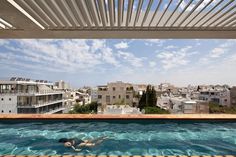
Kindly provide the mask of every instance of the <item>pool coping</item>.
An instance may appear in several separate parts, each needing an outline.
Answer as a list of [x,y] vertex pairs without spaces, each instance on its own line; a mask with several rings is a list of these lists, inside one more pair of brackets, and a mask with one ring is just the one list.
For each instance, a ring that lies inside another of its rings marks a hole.
[[236,120],[236,114],[147,114],[139,115],[141,114],[133,115],[118,115],[98,114],[0,114],[0,120],[5,120],[24,119],[47,120],[51,120],[64,119],[71,120],[69,119],[82,120],[132,120],[144,120],[148,119],[159,120],[157,119],[164,120]]
[[153,155],[147,156],[134,155],[128,156],[124,155],[126,156],[120,155],[122,156],[106,155],[87,155],[89,156],[85,155],[65,155],[59,156],[61,155],[56,156],[58,155],[54,156],[41,156],[27,155],[23,156],[25,155],[18,155],[20,156],[16,155],[17,156],[13,155],[0,155],[0,157],[236,157],[236,155],[220,155],[204,156],[206,155],[200,156],[157,156]]

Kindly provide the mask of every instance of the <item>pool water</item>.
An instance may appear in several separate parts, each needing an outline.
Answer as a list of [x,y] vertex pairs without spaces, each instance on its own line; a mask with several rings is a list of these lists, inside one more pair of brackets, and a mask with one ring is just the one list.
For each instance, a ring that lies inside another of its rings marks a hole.
[[[93,121],[57,122],[59,121],[47,123],[43,122],[12,123],[0,121],[0,155],[236,155],[236,122],[218,122],[220,123],[190,122],[153,121],[149,123],[148,121],[133,121],[119,122]],[[58,143],[58,139],[63,138],[94,139],[108,135],[109,138],[93,148],[84,148],[79,152],[75,152],[69,148],[65,148],[62,143]]]

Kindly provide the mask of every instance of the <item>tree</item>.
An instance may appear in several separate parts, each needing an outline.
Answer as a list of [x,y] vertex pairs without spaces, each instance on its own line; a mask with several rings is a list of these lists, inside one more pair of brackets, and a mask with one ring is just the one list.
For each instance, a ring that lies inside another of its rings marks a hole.
[[169,114],[170,112],[166,110],[160,108],[156,106],[154,107],[145,107],[145,114]]
[[145,93],[144,91],[143,94],[140,99],[139,104],[138,108],[139,107],[141,109],[143,109],[145,107],[152,107],[156,106],[157,99],[156,92],[153,86],[149,85],[148,85]]
[[92,102],[92,103],[84,105],[82,105],[76,104],[73,109],[73,110],[68,113],[75,114],[77,113],[78,115],[79,113],[81,114],[96,113],[97,113],[97,109],[98,105],[97,102]]

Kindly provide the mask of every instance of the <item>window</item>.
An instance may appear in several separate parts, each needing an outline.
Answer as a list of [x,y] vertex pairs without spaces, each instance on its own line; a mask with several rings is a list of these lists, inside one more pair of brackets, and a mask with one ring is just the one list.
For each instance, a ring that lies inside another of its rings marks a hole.
[[9,98],[9,101],[11,101],[11,98]]
[[117,88],[113,87],[113,91],[117,90],[115,89]]
[[117,96],[113,96],[113,99],[117,98],[115,97]]
[[126,95],[126,99],[129,99],[130,98],[129,95]]
[[5,99],[1,98],[2,101]]
[[120,94],[119,96],[119,100],[121,98]]
[[11,113],[11,110],[9,110],[9,113]]
[[102,99],[102,95],[98,95],[98,99]]
[[3,113],[4,113],[3,109],[2,112]]
[[108,94],[106,97],[106,102],[109,103],[110,101],[110,96]]

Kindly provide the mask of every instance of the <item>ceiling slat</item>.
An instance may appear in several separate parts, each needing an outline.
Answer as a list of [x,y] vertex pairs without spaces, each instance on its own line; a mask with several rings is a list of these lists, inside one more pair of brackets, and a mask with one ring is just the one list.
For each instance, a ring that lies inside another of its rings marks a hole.
[[128,3],[128,8],[126,16],[126,27],[130,26],[129,25],[132,14],[134,0],[129,0]]
[[157,26],[158,26],[164,16],[166,12],[170,6],[173,0],[169,0],[169,2],[167,6],[159,19],[156,25]]
[[193,1],[194,0],[190,0],[187,5],[186,5],[182,11],[177,17],[171,25],[170,27],[173,27],[174,25],[179,19],[187,9]]
[[113,27],[114,27],[115,19],[115,7],[114,0],[110,0],[108,1],[108,5],[109,9],[108,7],[109,12],[110,26]]
[[99,0],[97,1],[98,3],[100,13],[103,26],[103,27],[107,27],[107,19],[106,12],[105,1],[103,0]]
[[217,7],[225,0],[222,0],[220,1],[212,8],[205,14],[204,15],[204,16],[200,18],[197,22],[196,22],[190,27],[194,27],[202,20],[208,15]]
[[124,0],[118,0],[118,27],[120,27],[121,26],[123,22],[124,10]]
[[84,20],[83,20],[81,12],[78,7],[76,2],[74,1],[76,0],[67,0],[67,2],[76,20],[79,24],[82,29],[85,25]]
[[[209,25],[205,27],[209,27],[213,24],[218,21],[223,17],[234,9],[235,9],[236,5],[233,6],[225,12],[215,19],[209,24],[207,24]],[[234,12],[228,16],[227,17],[223,19],[224,20],[219,22],[223,22],[235,14],[235,12]]]
[[152,16],[148,26],[150,27],[153,22],[154,18],[155,18],[157,13],[158,13],[159,10],[163,0],[159,0],[159,2],[155,10],[155,11]]
[[199,27],[201,27],[208,22],[210,22],[208,21],[212,19],[216,16],[228,6],[235,1],[233,0],[232,0],[230,1],[221,8],[215,13],[206,19],[203,23],[198,26]]
[[180,0],[178,4],[177,5],[174,10],[169,17],[168,17],[163,26],[165,27],[169,21],[175,13],[183,1],[184,0]]
[[45,26],[48,27],[49,27],[49,25],[44,19],[43,20],[39,14],[38,14],[25,2],[28,2],[23,0],[19,0],[17,1],[20,6],[24,8],[25,12],[26,11],[33,16],[35,20],[42,24],[45,28]]
[[143,27],[143,26],[146,21],[148,15],[153,2],[153,0],[149,0],[149,2],[145,12],[144,16],[142,20],[141,27]]
[[179,24],[178,27],[180,27],[192,14],[203,2],[205,0],[200,0],[194,7],[187,15]]
[[190,26],[188,25],[195,20],[210,4],[213,4],[211,3],[215,0],[211,0],[197,13],[184,27]]

